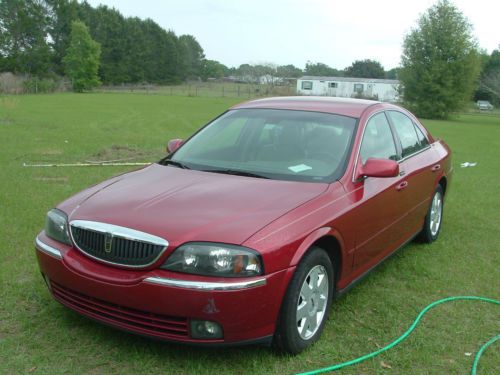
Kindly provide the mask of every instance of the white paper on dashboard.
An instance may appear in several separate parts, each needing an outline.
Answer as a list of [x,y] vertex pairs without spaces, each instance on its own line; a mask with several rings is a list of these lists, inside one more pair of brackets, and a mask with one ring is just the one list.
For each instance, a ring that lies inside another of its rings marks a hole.
[[312,169],[313,168],[309,166],[304,164],[301,164],[297,165],[288,167],[288,169],[295,173],[297,173]]

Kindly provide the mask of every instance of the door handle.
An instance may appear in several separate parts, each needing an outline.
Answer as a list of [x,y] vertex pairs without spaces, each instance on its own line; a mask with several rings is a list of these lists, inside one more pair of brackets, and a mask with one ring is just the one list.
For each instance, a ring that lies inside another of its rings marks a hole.
[[396,189],[399,191],[403,190],[404,189],[408,186],[408,182],[406,181],[405,181],[401,182],[401,183],[397,185]]
[[441,169],[441,165],[439,164],[437,164],[435,165],[431,168],[432,173],[433,172],[435,172],[440,170]]

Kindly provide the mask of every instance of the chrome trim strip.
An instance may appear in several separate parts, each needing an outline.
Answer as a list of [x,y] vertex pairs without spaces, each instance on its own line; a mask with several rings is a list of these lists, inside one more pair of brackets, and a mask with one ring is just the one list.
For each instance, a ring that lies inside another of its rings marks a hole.
[[[106,223],[83,220],[74,220],[69,223],[70,227],[69,233],[72,241],[76,248],[87,256],[98,261],[106,264],[115,265],[126,268],[142,268],[147,267],[155,263],[165,252],[169,245],[168,241],[160,237],[129,228]],[[163,249],[159,253],[157,257],[147,264],[137,265],[129,265],[108,261],[88,253],[79,247],[73,236],[72,230],[71,229],[73,226],[78,228],[91,230],[103,233],[110,233],[115,237],[121,238],[134,241],[141,241],[155,245],[163,246]]]
[[35,244],[37,249],[55,258],[60,259],[62,260],[63,258],[61,253],[60,250],[59,250],[44,243],[37,237],[36,236]]
[[168,241],[160,237],[156,236],[140,231],[125,227],[105,223],[83,220],[74,220],[69,223],[71,227],[72,226],[77,227],[83,229],[87,229],[95,231],[102,233],[109,233],[116,237],[119,237],[124,239],[140,241],[149,243],[154,245],[158,245],[166,247],[168,246]]
[[431,147],[430,143],[429,145],[419,150],[418,150],[411,154],[406,156],[398,161],[398,163],[400,163],[416,155],[425,151],[426,151],[431,148]]
[[182,288],[209,291],[221,291],[236,290],[247,289],[266,285],[268,283],[264,277],[256,280],[237,282],[204,282],[181,280],[158,277],[147,277],[142,281],[149,283]]

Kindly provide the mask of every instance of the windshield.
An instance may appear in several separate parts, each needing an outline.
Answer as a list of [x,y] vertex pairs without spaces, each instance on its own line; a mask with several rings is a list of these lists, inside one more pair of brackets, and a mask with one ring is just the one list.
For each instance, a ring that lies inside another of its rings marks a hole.
[[229,111],[206,126],[190,139],[168,159],[163,159],[162,164],[170,164],[174,166],[211,172],[235,174],[274,179],[317,182],[331,181],[340,177],[344,170],[357,121],[351,117],[317,112],[268,109],[240,109]]

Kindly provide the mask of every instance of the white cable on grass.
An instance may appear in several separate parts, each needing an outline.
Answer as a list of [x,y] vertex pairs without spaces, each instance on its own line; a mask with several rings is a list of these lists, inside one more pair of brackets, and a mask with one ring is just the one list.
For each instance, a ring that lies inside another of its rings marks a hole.
[[153,163],[135,162],[111,163],[103,162],[105,163],[65,163],[43,164],[44,163],[36,164],[31,164],[23,163],[23,167],[85,167],[108,166],[147,166]]

